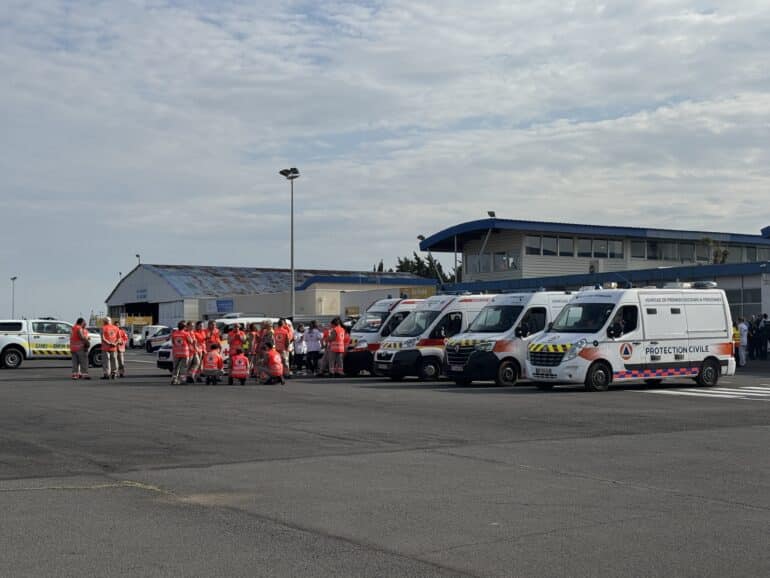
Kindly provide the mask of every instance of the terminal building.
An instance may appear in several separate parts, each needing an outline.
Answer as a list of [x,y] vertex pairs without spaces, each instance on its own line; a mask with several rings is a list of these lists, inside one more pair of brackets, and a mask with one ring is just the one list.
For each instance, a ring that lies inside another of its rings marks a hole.
[[[122,278],[106,300],[109,315],[116,319],[141,318],[145,324],[149,322],[171,326],[182,320],[216,319],[228,314],[241,313],[278,317],[290,315],[290,298],[291,276],[289,269],[171,265],[146,264],[142,263]],[[303,317],[344,315],[342,295],[347,292],[363,292],[425,297],[435,293],[436,281],[404,273],[387,273],[317,270],[295,270],[295,309],[297,316]],[[346,313],[359,313],[351,310]]]
[[758,235],[630,227],[623,227],[502,219],[493,217],[452,226],[421,241],[420,247],[422,251],[454,253],[462,256],[462,283],[445,283],[443,291],[511,291],[543,288],[555,290],[578,288],[599,283],[616,282],[620,286],[646,286],[678,282],[714,280],[726,291],[735,317],[770,312],[770,227],[765,227]]

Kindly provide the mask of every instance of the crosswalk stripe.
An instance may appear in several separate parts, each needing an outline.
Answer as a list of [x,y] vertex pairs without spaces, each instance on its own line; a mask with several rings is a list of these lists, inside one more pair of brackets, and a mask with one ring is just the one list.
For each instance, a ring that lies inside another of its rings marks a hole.
[[728,394],[707,393],[676,390],[656,390],[652,391],[645,391],[645,393],[649,393],[669,395],[687,396],[704,397],[710,397],[730,399],[748,399],[743,396]]
[[770,392],[766,391],[756,391],[745,389],[739,389],[717,388],[712,388],[712,391],[716,391],[716,392],[733,394],[740,395],[766,396],[770,396]]

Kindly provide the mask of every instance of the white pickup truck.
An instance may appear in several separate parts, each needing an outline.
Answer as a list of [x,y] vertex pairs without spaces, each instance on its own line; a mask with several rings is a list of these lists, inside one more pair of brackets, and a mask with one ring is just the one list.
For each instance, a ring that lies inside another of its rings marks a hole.
[[[23,320],[0,320],[0,368],[15,369],[21,366],[25,359],[71,359],[71,353],[69,347],[72,324],[62,321],[47,319]],[[102,366],[101,335],[91,333],[88,359],[91,366],[98,367]]]

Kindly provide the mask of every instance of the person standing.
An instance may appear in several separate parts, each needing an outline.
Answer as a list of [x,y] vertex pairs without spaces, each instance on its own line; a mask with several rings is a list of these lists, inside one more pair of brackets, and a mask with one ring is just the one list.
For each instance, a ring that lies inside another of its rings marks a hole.
[[305,330],[304,325],[299,323],[295,332],[293,341],[294,345],[294,362],[293,364],[295,371],[299,372],[304,371],[305,365],[305,360],[307,352],[307,344],[305,340]]
[[343,357],[345,350],[345,336],[346,332],[342,326],[340,318],[332,319],[332,326],[330,331],[328,340],[329,360],[329,371],[333,377],[340,377],[344,375],[343,364]]
[[284,367],[284,375],[290,378],[289,363],[289,345],[291,342],[291,332],[284,318],[278,320],[278,327],[274,330],[275,348],[283,359]]
[[186,330],[186,325],[184,321],[180,321],[177,326],[177,329],[173,331],[171,335],[172,347],[172,353],[174,360],[171,385],[177,385],[181,384],[182,373],[187,371],[190,364],[191,348],[190,338],[189,334]]
[[221,348],[221,339],[219,330],[216,325],[215,321],[211,320],[207,323],[206,338],[206,349],[210,350],[212,345],[215,344]]
[[122,379],[125,375],[125,354],[128,341],[128,336],[126,332],[122,327],[118,327],[118,337],[119,335],[117,346],[116,355],[118,375]]
[[102,343],[101,341],[103,375],[101,379],[105,380],[110,379],[115,379],[117,367],[117,352],[119,337],[119,330],[112,322],[111,317],[104,317],[101,331]]
[[742,367],[746,365],[747,350],[748,346],[748,341],[749,329],[748,325],[742,316],[739,320],[738,328],[740,335],[739,361],[739,365]]
[[321,349],[321,344],[323,336],[322,332],[318,328],[317,322],[313,319],[304,337],[307,350],[307,367],[310,374],[315,375],[318,370],[318,365]]
[[90,379],[88,372],[88,352],[90,344],[89,334],[86,327],[86,321],[82,318],[78,318],[71,331],[70,342],[70,349],[72,356],[72,379]]
[[242,348],[246,337],[244,331],[242,331],[240,323],[235,323],[232,329],[228,334],[228,352],[230,356],[234,355],[235,351]]
[[196,358],[195,369],[193,373],[193,380],[199,383],[203,383],[202,372],[202,365],[206,352],[206,346],[207,334],[202,321],[197,321],[192,333],[195,349],[195,354]]

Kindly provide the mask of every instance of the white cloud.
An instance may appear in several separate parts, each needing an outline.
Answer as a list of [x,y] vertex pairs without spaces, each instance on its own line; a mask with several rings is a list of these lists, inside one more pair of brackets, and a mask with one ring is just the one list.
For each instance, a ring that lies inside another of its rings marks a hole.
[[[0,10],[0,107],[5,115],[0,140],[0,212],[13,217],[2,238],[25,240],[0,247],[3,271],[28,279],[59,280],[55,288],[39,282],[23,296],[31,310],[71,314],[102,301],[119,270],[129,269],[137,251],[150,261],[264,265],[285,265],[288,249],[288,187],[275,172],[284,166],[299,166],[303,174],[297,185],[298,265],[365,268],[384,257],[387,263],[415,248],[415,237],[494,210],[503,217],[702,228],[752,232],[769,223],[762,203],[769,186],[767,140],[770,116],[768,67],[770,9],[762,3],[739,0],[726,6],[681,0],[637,2],[464,2],[458,1],[326,2],[72,2],[45,0],[33,3],[5,2]],[[74,252],[83,264],[77,276],[69,257]],[[75,222],[82,223],[88,235],[72,235]]]

